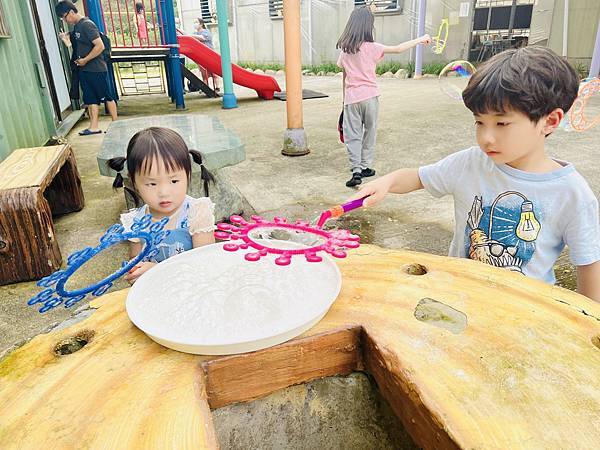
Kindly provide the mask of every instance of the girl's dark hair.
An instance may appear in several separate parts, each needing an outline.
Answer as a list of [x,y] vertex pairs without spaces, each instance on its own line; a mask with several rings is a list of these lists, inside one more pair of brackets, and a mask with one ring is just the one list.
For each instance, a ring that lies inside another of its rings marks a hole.
[[204,30],[206,27],[204,20],[202,18],[198,17],[196,20],[198,21],[199,25],[201,25]]
[[72,11],[76,13],[78,13],[78,11],[74,3],[68,0],[64,0],[58,2],[55,7],[55,12],[58,17],[61,18],[66,14]]
[[374,16],[369,6],[363,6],[353,10],[343,31],[335,47],[340,49],[344,52],[350,54],[354,54],[358,52],[363,42],[373,42],[374,28]]
[[136,13],[143,13],[144,11],[144,6],[142,2],[137,2],[135,3]]
[[578,93],[579,79],[575,70],[567,61],[548,48],[532,46],[515,49],[509,49],[492,57],[472,75],[466,88],[462,94],[465,105],[475,114],[484,114],[492,112],[503,113],[510,109],[516,110],[528,116],[531,121],[537,122],[556,108],[561,108],[565,113],[570,109]]
[[127,172],[133,186],[135,187],[135,178],[137,174],[149,172],[156,161],[160,159],[169,172],[181,169],[185,170],[189,184],[192,170],[190,156],[201,168],[201,178],[204,183],[205,196],[209,196],[209,182],[214,182],[214,177],[204,166],[201,153],[195,150],[189,150],[183,138],[176,132],[168,128],[156,127],[150,127],[136,133],[130,140],[127,148],[126,157],[116,157],[108,160],[107,165],[112,169],[118,172],[113,183],[113,189],[123,187],[134,199],[136,206],[140,206],[141,200],[135,191],[123,186],[123,178],[120,172],[127,166]]

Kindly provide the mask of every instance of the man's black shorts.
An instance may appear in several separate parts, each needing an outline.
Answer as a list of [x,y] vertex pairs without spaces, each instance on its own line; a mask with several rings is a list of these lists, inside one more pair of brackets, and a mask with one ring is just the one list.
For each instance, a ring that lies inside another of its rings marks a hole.
[[106,101],[114,100],[110,94],[108,79],[108,72],[100,72],[80,71],[80,82],[83,95],[83,101],[85,105],[100,104]]

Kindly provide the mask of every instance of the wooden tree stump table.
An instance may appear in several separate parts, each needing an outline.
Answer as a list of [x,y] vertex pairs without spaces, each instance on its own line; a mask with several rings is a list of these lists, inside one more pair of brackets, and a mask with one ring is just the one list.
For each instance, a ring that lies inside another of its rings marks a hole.
[[[90,306],[97,309],[89,318],[66,329],[39,336],[0,361],[0,439],[3,448],[40,449],[51,443],[53,448],[163,448],[192,449],[217,447],[210,409],[263,396],[284,387],[322,377],[359,371],[369,372],[417,444],[428,449],[462,448],[493,449],[597,449],[600,441],[600,305],[572,292],[476,262],[363,246],[339,262],[344,282],[338,299],[322,321],[299,338],[263,351],[224,357],[206,357],[180,353],[161,347],[143,334],[128,319],[124,307],[127,290],[116,292],[93,301]],[[88,344],[73,354],[59,356],[55,352],[75,346],[77,340]]]
[[52,216],[80,210],[84,207],[84,197],[73,151],[68,144],[54,146],[40,147],[15,150],[9,157],[0,163],[0,285],[41,278],[59,269],[62,261],[59,247],[56,241]]

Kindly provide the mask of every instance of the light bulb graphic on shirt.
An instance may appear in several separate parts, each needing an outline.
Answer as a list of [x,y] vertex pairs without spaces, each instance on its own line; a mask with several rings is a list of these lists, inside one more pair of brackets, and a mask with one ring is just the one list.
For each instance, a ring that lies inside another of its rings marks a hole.
[[536,218],[533,209],[533,203],[529,201],[524,201],[521,206],[521,211],[520,220],[516,228],[516,236],[520,239],[527,242],[531,242],[536,240],[541,229],[541,225]]

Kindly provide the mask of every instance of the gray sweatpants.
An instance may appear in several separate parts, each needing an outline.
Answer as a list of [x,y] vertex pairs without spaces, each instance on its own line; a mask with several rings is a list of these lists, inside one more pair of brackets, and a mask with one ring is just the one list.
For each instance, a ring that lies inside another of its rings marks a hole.
[[352,172],[359,172],[363,169],[372,168],[375,148],[379,103],[378,97],[374,97],[364,101],[344,106],[343,130],[344,138],[348,153]]

